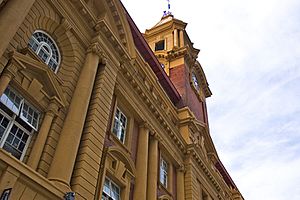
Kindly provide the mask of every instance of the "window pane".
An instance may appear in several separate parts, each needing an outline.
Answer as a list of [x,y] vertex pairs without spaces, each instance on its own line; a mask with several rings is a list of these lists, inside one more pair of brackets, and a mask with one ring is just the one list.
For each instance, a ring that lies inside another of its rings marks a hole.
[[[17,158],[20,159],[24,150],[25,146],[28,141],[29,137],[29,134],[25,132],[14,124],[7,138],[3,147],[3,149],[4,149],[9,152]],[[28,136],[23,136],[26,135]],[[21,139],[22,137],[22,141]],[[15,132],[12,132],[13,131]]]
[[0,113],[0,142],[2,138],[2,135],[3,137],[5,131],[7,130],[9,123],[10,122],[8,118],[7,118],[3,115]]
[[38,127],[37,127],[40,114],[39,113],[34,107],[30,105],[29,105],[25,100],[24,105],[22,109],[21,116],[22,120],[23,120],[30,125],[31,125],[36,131]]
[[167,182],[168,170],[168,166],[167,162],[163,159],[161,159],[160,168],[160,181],[166,188],[167,186]]
[[45,33],[40,31],[36,31],[32,36],[30,40],[29,41],[28,45],[44,62],[48,65],[51,70],[56,71],[59,61],[59,52],[57,47],[52,39]]
[[1,96],[1,101],[5,106],[11,110],[16,114],[20,113],[19,112],[22,97],[12,90],[10,89],[12,88],[7,87],[4,92]]
[[124,143],[125,140],[126,130],[127,119],[125,115],[117,108],[115,115],[114,125],[113,128],[113,132],[122,143]]
[[102,199],[105,200],[107,199],[118,200],[120,199],[120,190],[119,186],[110,180],[106,178],[104,183],[102,195]]

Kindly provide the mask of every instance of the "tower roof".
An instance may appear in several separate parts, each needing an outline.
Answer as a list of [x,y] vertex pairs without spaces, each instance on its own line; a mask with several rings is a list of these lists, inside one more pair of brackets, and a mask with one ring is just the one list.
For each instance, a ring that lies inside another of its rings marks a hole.
[[174,16],[170,14],[169,15],[163,16],[161,19],[161,20],[152,28],[157,27],[168,22],[173,20],[174,18]]

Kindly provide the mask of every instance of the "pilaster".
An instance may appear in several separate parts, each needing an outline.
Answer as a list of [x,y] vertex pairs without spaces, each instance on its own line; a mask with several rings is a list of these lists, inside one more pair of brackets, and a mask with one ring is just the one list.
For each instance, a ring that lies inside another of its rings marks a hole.
[[1,10],[0,15],[0,31],[1,35],[0,42],[0,57],[2,56],[6,49],[8,45],[14,36],[20,26],[23,22],[33,4],[34,4],[35,0],[9,0],[6,4]]
[[148,148],[149,132],[149,128],[147,124],[143,124],[143,125],[139,127],[138,149],[138,152],[136,162],[136,172],[135,187],[134,192],[133,199],[136,200],[146,199],[147,185],[147,179],[148,159]]
[[49,172],[48,177],[50,180],[64,188],[65,192],[70,190],[70,182],[80,141],[83,128],[91,95],[94,83],[95,78],[99,63],[101,55],[100,45],[97,43],[93,43],[90,47],[87,52],[86,58],[79,77],[73,96],[60,136],[52,163]]
[[104,148],[104,142],[106,133],[112,127],[108,126],[114,103],[113,97],[117,74],[117,66],[114,66],[111,61],[107,61],[106,65],[102,67],[97,72],[94,86],[87,114],[79,148],[72,178],[71,183],[72,190],[75,192],[77,197],[85,196],[89,199],[97,199],[100,194],[101,197],[101,189],[102,183],[97,186],[99,177],[99,173],[103,175],[106,172],[101,172],[100,168],[105,169],[105,167],[101,166],[101,159],[105,160],[106,157]]
[[157,198],[157,189],[158,171],[158,138],[154,135],[150,138],[149,147],[149,155],[148,162],[149,164],[148,169],[147,188],[147,200],[156,200]]
[[54,116],[57,115],[58,109],[59,108],[58,103],[58,102],[56,102],[54,98],[51,103],[49,105],[44,117],[43,121],[36,139],[33,147],[31,151],[32,152],[29,157],[27,164],[33,168],[35,170],[36,170],[42,154],[48,135]]
[[176,187],[177,195],[177,200],[184,200],[185,198],[184,180],[184,168],[185,167],[181,166],[180,167],[176,169],[176,182],[177,180],[176,184],[177,188]]
[[9,84],[12,79],[16,76],[19,69],[17,66],[12,63],[10,63],[4,70],[1,75],[0,78],[0,96],[1,96]]

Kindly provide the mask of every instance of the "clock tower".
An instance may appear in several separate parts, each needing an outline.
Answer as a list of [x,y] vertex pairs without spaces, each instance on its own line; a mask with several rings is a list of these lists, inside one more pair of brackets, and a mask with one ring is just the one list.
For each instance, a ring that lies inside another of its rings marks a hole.
[[200,50],[193,47],[193,44],[190,40],[188,35],[185,30],[187,23],[177,19],[170,13],[163,17],[154,27],[146,31],[144,35],[150,47],[154,52],[166,74],[167,74],[181,96],[181,101],[178,106],[179,108],[188,107],[194,115],[196,119],[207,124],[208,120],[207,119],[206,98],[211,96],[212,94],[210,90],[202,67],[197,58]]

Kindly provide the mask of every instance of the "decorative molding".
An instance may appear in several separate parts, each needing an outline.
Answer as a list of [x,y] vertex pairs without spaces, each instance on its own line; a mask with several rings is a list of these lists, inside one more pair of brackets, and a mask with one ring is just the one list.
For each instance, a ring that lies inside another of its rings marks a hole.
[[154,92],[149,90],[154,87],[147,88],[141,86],[146,84],[142,83],[139,82],[144,81],[146,80],[142,79],[142,80],[137,79],[141,76],[136,76],[131,73],[130,72],[129,67],[126,65],[119,65],[121,66],[121,70],[123,73],[125,77],[129,82],[137,93],[145,103],[149,109],[154,115],[155,117],[161,125],[166,131],[166,132],[173,141],[177,146],[183,153],[186,152],[185,147],[184,141],[182,137],[179,132],[177,134],[173,132],[172,127],[174,126],[171,122],[166,120],[170,117],[166,115],[166,111],[167,107],[166,106],[163,110],[162,104],[157,100],[160,98],[159,95],[157,99],[156,99],[150,95],[148,95],[153,93]]
[[100,44],[98,43],[100,42],[93,42],[88,48],[86,53],[89,54],[87,53],[92,53],[97,55],[99,57],[100,61],[100,63],[105,64],[107,64],[107,57],[104,52],[103,52]]

